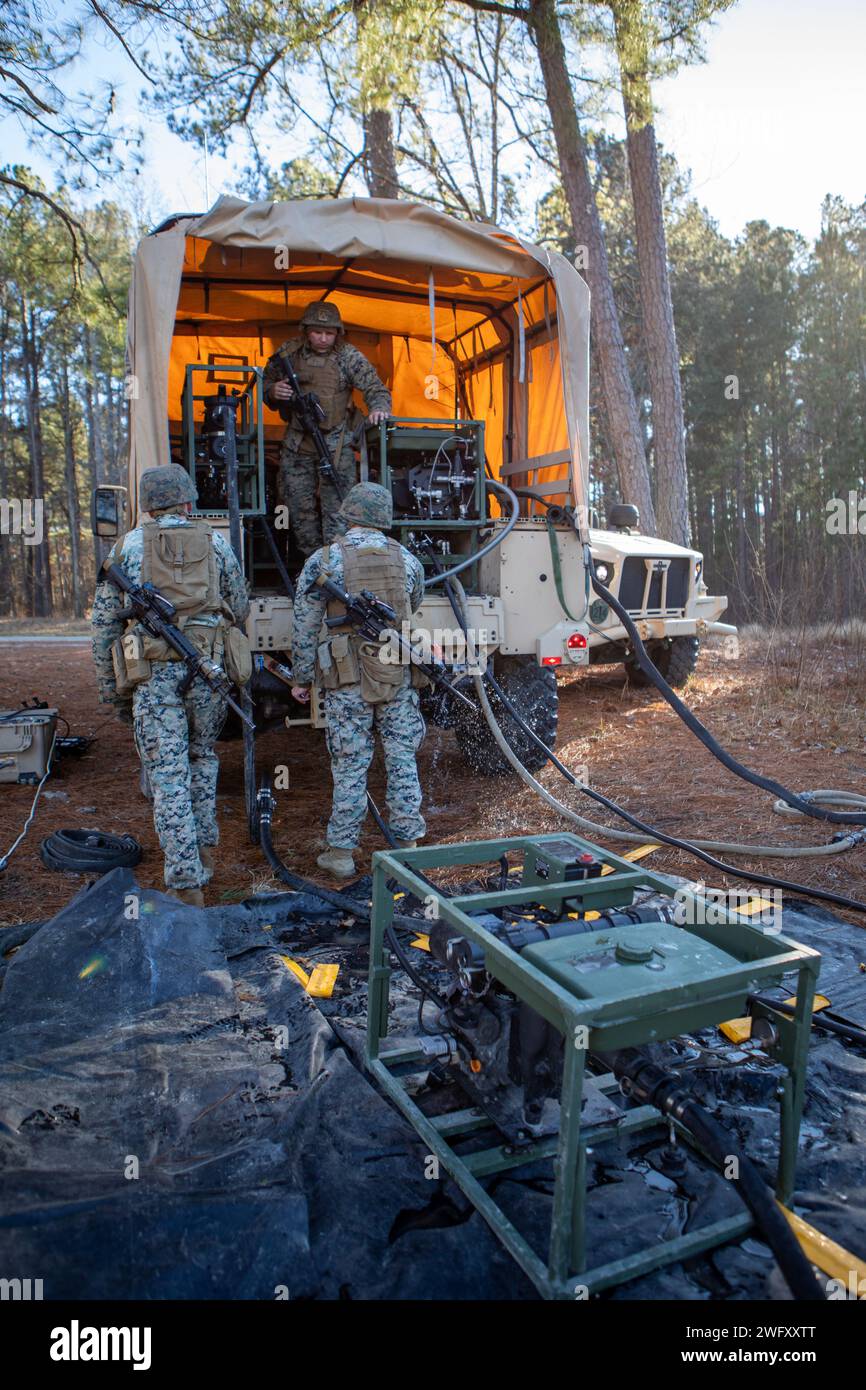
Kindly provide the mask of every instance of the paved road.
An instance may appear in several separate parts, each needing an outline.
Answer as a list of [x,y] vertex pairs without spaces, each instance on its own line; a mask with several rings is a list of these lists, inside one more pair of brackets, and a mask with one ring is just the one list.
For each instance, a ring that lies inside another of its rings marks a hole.
[[79,644],[85,643],[89,644],[91,640],[89,636],[84,634],[71,636],[57,635],[46,635],[37,636],[25,635],[0,635],[0,644],[36,644],[40,643]]

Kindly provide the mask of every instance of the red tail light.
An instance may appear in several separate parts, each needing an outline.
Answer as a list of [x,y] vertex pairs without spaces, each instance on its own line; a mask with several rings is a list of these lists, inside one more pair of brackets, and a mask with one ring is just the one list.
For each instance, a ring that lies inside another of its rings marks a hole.
[[562,664],[562,658],[556,654],[551,656],[546,656],[542,658],[541,664],[545,666],[554,666]]
[[568,637],[566,645],[570,650],[579,649],[585,649],[587,646],[587,638],[583,633],[575,632]]

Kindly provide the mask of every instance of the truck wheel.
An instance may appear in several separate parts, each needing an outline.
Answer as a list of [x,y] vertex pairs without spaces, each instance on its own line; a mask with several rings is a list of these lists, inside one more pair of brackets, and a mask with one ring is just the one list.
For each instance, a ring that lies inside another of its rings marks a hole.
[[[555,673],[551,669],[538,666],[532,657],[503,658],[494,665],[494,673],[504,692],[528,725],[547,746],[553,747],[556,738],[558,719],[558,693]],[[498,746],[480,708],[474,715],[461,705],[454,724],[458,746],[466,762],[473,772],[489,775],[504,775],[513,771]],[[494,716],[501,725],[506,738],[523,764],[532,772],[540,770],[547,761],[544,754],[513,721],[493,690],[488,687],[488,696]],[[470,685],[466,694],[473,694]]]
[[[699,638],[694,636],[681,636],[670,639],[670,643],[650,643],[647,648],[648,655],[667,682],[674,688],[682,688],[696,668],[700,644]],[[652,684],[633,659],[624,663],[629,683],[637,687],[646,687]]]

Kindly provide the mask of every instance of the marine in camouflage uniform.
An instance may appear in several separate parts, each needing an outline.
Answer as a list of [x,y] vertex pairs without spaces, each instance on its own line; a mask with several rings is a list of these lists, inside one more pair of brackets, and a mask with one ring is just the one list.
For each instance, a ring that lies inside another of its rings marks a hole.
[[[126,597],[108,580],[97,584],[91,619],[93,653],[100,702],[114,704],[120,719],[133,724],[136,746],[152,790],[154,823],[165,857],[164,882],[173,895],[198,904],[204,901],[199,891],[213,874],[212,848],[217,844],[216,789],[219,762],[214,746],[226,717],[226,701],[198,678],[185,695],[177,689],[188,672],[183,661],[152,660],[150,679],[136,685],[130,697],[119,695],[111,651],[113,643],[123,634],[126,624],[120,616]],[[140,505],[156,522],[159,529],[202,527],[189,516],[189,504],[197,495],[187,471],[174,464],[145,471],[140,482]],[[236,623],[242,623],[250,609],[241,567],[229,543],[220,532],[211,533],[219,595]],[[116,563],[133,583],[141,583],[146,534],[140,525],[118,542],[105,564]],[[204,611],[194,615],[196,629],[214,628],[212,660],[223,666],[225,615]]]
[[[317,861],[338,877],[350,877],[355,870],[351,852],[357,847],[366,811],[366,784],[377,732],[382,744],[387,780],[387,804],[391,831],[403,845],[423,837],[427,828],[420,811],[422,797],[415,756],[424,736],[425,726],[410,666],[400,666],[395,674],[398,681],[391,697],[374,704],[363,697],[360,682],[325,690],[326,738],[333,776],[333,805],[327,829],[328,851]],[[308,688],[321,671],[319,644],[328,630],[322,629],[328,598],[315,582],[325,567],[332,581],[345,587],[343,545],[347,550],[397,552],[403,563],[407,611],[411,615],[421,604],[424,587],[422,565],[410,552],[382,534],[392,521],[391,497],[384,488],[370,483],[356,485],[347,496],[336,521],[345,532],[339,542],[319,549],[307,560],[297,585],[293,623],[292,659],[295,691]]]
[[[321,475],[313,442],[293,416],[291,402],[275,393],[275,388],[285,380],[281,359],[289,357],[304,392],[315,392],[326,414],[321,426],[344,496],[356,480],[356,463],[348,420],[354,388],[362,392],[372,422],[391,411],[391,395],[368,360],[359,350],[345,341],[345,331],[337,306],[323,301],[309,305],[301,320],[302,336],[287,340],[267,362],[263,379],[263,394],[268,405],[277,410],[288,425],[282,444],[278,491],[280,502],[286,505],[298,545],[305,556],[335,536],[334,517],[341,503],[336,487]],[[337,334],[325,351],[315,347],[321,335]]]

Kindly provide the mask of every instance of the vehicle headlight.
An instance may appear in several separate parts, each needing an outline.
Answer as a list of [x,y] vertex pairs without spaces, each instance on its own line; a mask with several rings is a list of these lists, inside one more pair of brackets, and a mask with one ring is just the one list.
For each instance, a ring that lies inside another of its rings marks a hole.
[[610,583],[614,573],[614,569],[613,565],[607,562],[602,561],[595,564],[595,573],[600,582],[606,585]]

